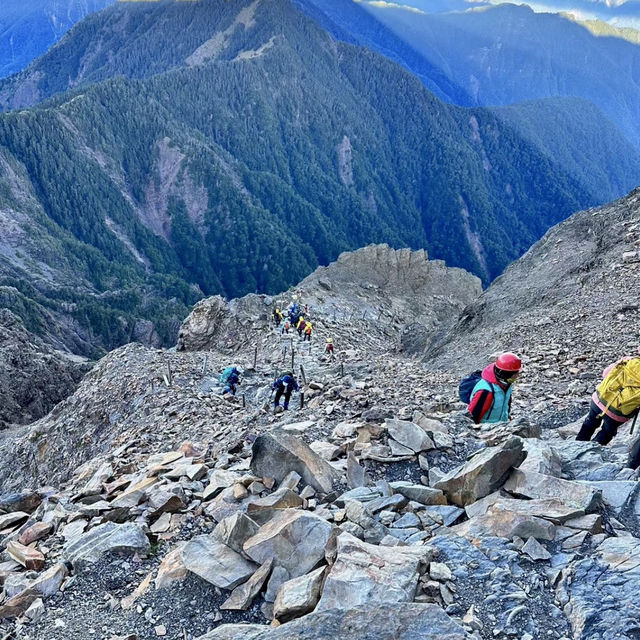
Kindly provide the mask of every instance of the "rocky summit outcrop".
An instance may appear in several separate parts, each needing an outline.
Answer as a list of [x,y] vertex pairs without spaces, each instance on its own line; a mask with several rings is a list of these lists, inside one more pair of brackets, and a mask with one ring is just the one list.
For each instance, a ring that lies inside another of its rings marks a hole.
[[399,350],[414,354],[424,348],[437,332],[447,330],[464,308],[479,296],[482,290],[480,279],[461,269],[446,267],[443,261],[429,260],[425,251],[395,250],[386,245],[372,245],[359,250],[341,254],[337,261],[326,267],[320,267],[298,285],[293,292],[274,297],[251,295],[227,303],[219,296],[208,298],[197,304],[179,331],[178,350],[233,349],[255,342],[257,332],[269,323],[273,305],[287,307],[295,295],[309,305],[320,321],[358,323],[369,332],[373,331],[397,345]]
[[32,422],[44,416],[59,402],[71,394],[77,387],[80,380],[90,367],[86,359],[53,349],[32,333],[27,330],[20,318],[7,309],[0,309],[0,427],[6,427],[9,423],[26,424]]

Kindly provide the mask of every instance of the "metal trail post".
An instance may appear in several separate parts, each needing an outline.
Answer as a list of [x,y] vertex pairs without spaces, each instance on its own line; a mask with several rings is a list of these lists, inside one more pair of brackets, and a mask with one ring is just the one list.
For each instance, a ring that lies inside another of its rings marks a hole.
[[306,376],[305,373],[304,369],[302,365],[300,365],[300,372],[304,386],[308,385],[307,384]]
[[202,374],[203,376],[206,375],[207,364],[208,356],[205,354],[203,361]]
[[295,350],[292,346],[291,357],[291,369],[293,372],[295,365]]
[[341,373],[341,377],[344,377],[344,365],[342,362],[340,365]]
[[256,344],[254,351],[253,369],[255,370],[256,369],[257,361],[258,346]]
[[246,400],[244,392],[242,395],[242,404],[243,408],[246,408]]
[[301,392],[300,395],[300,409],[303,409],[304,407],[304,392]]

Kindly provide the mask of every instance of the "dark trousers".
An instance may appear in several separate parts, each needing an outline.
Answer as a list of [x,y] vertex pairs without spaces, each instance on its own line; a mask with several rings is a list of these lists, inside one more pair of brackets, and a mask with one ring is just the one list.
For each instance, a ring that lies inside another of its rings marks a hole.
[[607,415],[601,417],[602,411],[592,400],[590,407],[590,411],[584,422],[576,438],[579,441],[590,441],[597,428],[601,429],[593,440],[602,445],[608,444],[617,433],[618,427],[621,423],[614,420]]
[[288,406],[292,392],[293,388],[287,388],[279,387],[276,391],[274,402],[274,406],[279,406],[280,399],[284,394],[284,408],[288,410]]
[[311,334],[307,333],[305,333],[303,340],[303,342],[308,340],[310,343],[311,339]]

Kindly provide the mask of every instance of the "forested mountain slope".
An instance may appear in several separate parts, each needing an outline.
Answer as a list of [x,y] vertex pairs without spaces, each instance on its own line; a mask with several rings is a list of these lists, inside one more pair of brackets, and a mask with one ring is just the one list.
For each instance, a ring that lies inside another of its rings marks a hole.
[[[428,88],[445,100],[466,105],[504,105],[541,98],[569,96],[586,98],[597,105],[637,147],[640,143],[640,92],[637,87],[640,77],[640,46],[619,37],[599,37],[584,26],[559,14],[535,13],[528,6],[507,4],[475,11],[452,11],[448,13],[420,13],[386,3],[369,2],[356,5],[350,0],[297,0],[312,14],[320,12],[326,20],[340,27],[356,40],[385,54],[389,52],[420,77]],[[429,2],[423,10],[433,11]]]
[[116,0],[26,0],[3,0],[0,4],[0,77],[7,76],[23,69],[35,58],[46,52],[55,42],[59,40],[70,27],[90,13],[102,9]]
[[[467,110],[441,103],[412,76],[378,54],[336,41],[286,0],[205,1],[196,3],[119,3],[77,25],[57,46],[23,73],[4,83],[5,97],[18,87],[23,96],[30,81],[44,95],[78,84],[74,92],[61,94],[28,110],[16,110],[0,117],[0,152],[9,171],[2,176],[3,282],[21,293],[27,323],[37,327],[43,308],[69,315],[89,333],[83,342],[113,347],[140,335],[167,342],[181,310],[204,292],[234,296],[253,291],[282,290],[343,250],[374,242],[428,249],[431,255],[492,280],[551,225],[601,197],[487,110]],[[140,318],[152,321],[156,327],[140,324]]]

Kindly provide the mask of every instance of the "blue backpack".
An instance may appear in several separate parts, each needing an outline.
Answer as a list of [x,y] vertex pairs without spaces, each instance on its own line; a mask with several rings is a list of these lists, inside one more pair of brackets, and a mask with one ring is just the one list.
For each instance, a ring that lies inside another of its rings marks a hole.
[[476,370],[463,378],[459,384],[458,393],[460,399],[463,403],[468,404],[470,403],[473,390],[476,385],[482,378],[482,370]]
[[220,382],[225,383],[227,383],[230,377],[233,373],[237,373],[236,367],[232,366],[227,366],[223,371],[220,377]]

